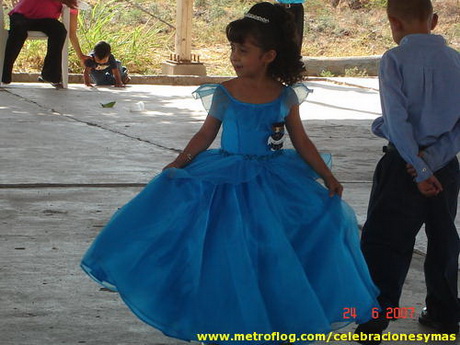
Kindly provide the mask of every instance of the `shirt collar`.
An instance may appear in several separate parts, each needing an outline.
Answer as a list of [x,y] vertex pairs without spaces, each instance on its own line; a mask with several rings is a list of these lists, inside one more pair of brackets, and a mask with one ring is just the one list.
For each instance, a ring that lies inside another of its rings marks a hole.
[[439,45],[439,44],[443,45],[447,44],[443,36],[439,35],[431,34],[409,34],[402,38],[399,45],[403,45],[411,43],[415,43],[432,44]]

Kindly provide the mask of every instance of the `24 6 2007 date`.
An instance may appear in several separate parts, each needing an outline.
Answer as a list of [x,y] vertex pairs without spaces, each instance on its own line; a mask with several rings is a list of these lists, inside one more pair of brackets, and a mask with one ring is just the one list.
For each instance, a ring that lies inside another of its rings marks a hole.
[[[387,319],[411,319],[415,318],[415,307],[388,307],[381,311],[379,308],[372,308],[372,318],[377,319],[382,314],[383,317]],[[356,308],[352,307],[344,307],[343,310],[343,319],[355,319],[359,316],[357,314]]]

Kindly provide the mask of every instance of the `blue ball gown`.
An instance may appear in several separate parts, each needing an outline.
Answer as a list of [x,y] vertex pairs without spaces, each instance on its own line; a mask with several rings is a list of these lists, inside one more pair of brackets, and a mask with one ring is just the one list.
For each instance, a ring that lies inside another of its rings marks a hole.
[[[262,104],[250,104],[238,101],[222,85],[208,84],[198,88],[194,95],[202,101],[209,114],[222,121],[221,148],[203,151],[184,169],[168,169],[159,174],[132,200],[118,211],[94,241],[82,260],[82,269],[103,286],[118,292],[123,300],[139,318],[170,336],[185,340],[197,340],[197,333],[264,333],[280,332],[286,334],[325,333],[353,321],[364,322],[370,318],[372,308],[377,307],[376,297],[378,292],[371,280],[359,247],[358,228],[353,210],[338,197],[330,197],[328,190],[316,181],[317,175],[294,150],[280,148],[278,137],[274,136],[274,124],[281,127],[292,105],[302,103],[310,90],[304,85],[286,86],[276,100]],[[348,320],[348,310],[354,310],[356,317]],[[331,161],[326,154],[323,159]]]

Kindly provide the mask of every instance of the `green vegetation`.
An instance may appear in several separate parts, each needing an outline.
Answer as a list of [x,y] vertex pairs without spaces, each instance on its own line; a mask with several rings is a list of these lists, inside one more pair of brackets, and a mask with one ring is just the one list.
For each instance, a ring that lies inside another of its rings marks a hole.
[[346,69],[345,68],[345,72],[344,76],[347,77],[360,77],[360,78],[364,77],[368,77],[368,74],[366,70],[359,70],[359,68],[357,67],[352,67],[354,68]]
[[320,73],[320,77],[327,78],[331,78],[336,76],[330,71],[326,70],[322,70]]

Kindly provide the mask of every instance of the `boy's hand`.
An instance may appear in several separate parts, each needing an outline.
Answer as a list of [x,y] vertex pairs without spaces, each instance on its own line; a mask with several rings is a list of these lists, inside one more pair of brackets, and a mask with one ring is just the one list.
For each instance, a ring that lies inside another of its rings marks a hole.
[[343,187],[337,179],[332,175],[327,175],[324,179],[325,184],[329,191],[329,196],[332,197],[335,195],[337,195],[341,197],[343,192]]
[[410,164],[407,163],[406,166],[406,170],[410,176],[414,177],[414,179],[417,175],[416,169]]
[[83,76],[85,85],[88,87],[93,87],[92,82],[91,84],[91,79],[90,74],[91,68],[86,66],[84,70]]
[[432,176],[425,180],[417,183],[417,186],[419,190],[424,196],[428,197],[432,197],[437,195],[443,191],[443,189],[442,185],[437,178],[433,175]]
[[122,81],[120,72],[118,68],[114,68],[113,70],[112,68],[112,73],[115,79],[115,87],[123,87],[125,86]]
[[[432,197],[437,195],[443,191],[442,185],[436,177],[433,174],[431,177],[423,181],[417,183],[417,187],[422,194],[427,197]],[[406,170],[409,175],[415,178],[417,175],[416,169],[410,164],[406,164]],[[418,155],[419,157],[423,157],[424,152],[420,151]]]

